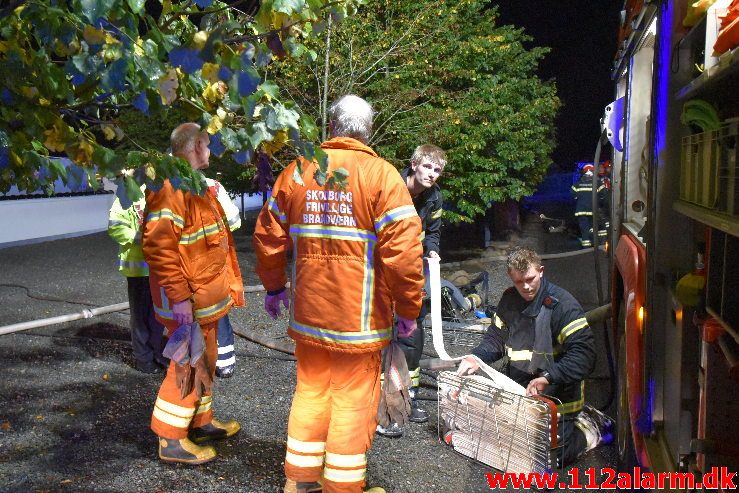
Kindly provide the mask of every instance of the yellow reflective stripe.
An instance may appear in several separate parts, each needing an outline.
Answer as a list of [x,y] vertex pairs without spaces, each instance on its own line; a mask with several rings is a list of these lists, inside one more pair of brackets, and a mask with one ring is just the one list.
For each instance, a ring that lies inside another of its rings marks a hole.
[[225,222],[229,225],[230,230],[233,231],[240,228],[241,224],[241,219],[239,214],[237,214],[229,218],[228,217],[224,217]]
[[345,470],[331,468],[325,465],[324,470],[324,479],[338,483],[347,483],[364,481],[366,472],[366,468]]
[[375,231],[379,232],[386,226],[392,223],[411,217],[419,217],[414,206],[410,205],[411,206],[402,206],[391,210],[380,216],[375,222]]
[[425,234],[425,230],[424,230],[420,233],[419,237],[419,241],[423,241],[424,240],[426,235]]
[[178,428],[188,428],[193,418],[185,418],[172,415],[167,413],[163,411],[159,408],[155,406],[153,413],[153,417],[162,422],[168,425]]
[[200,401],[200,405],[196,408],[195,414],[201,414],[209,411],[212,407],[212,396],[203,396]]
[[533,355],[533,351],[529,350],[514,350],[506,345],[506,352],[509,357],[511,361],[530,361]]
[[294,237],[319,238],[323,238],[337,240],[355,241],[366,242],[374,242],[378,239],[375,234],[367,230],[350,227],[341,227],[326,225],[319,225],[298,224],[290,226],[290,235]]
[[169,413],[175,415],[182,417],[192,417],[195,413],[195,409],[192,407],[185,407],[174,404],[164,400],[162,398],[158,397],[155,403],[155,407],[159,408],[164,411]]
[[560,332],[557,339],[561,345],[567,337],[580,330],[588,326],[587,319],[583,317],[575,320],[566,325]]
[[153,412],[153,416],[160,421],[171,426],[179,428],[188,428],[195,413],[195,408],[187,408],[170,403],[160,398],[157,398]]
[[223,310],[232,304],[232,300],[230,296],[221,301],[213,305],[206,307],[194,310],[196,318],[204,318]]
[[341,468],[350,468],[365,467],[367,462],[365,453],[348,455],[326,452],[325,457],[326,466],[328,467],[333,466]]
[[199,230],[194,233],[181,235],[180,239],[179,244],[192,244],[199,240],[218,233],[220,230],[218,223],[214,223],[206,226]]
[[325,450],[326,442],[312,442],[301,441],[294,438],[288,436],[287,441],[287,447],[292,450],[296,452],[308,454],[323,454]]
[[309,468],[314,467],[320,467],[323,465],[324,459],[323,455],[300,455],[292,453],[288,450],[286,453],[285,461],[297,467]]
[[493,318],[493,322],[494,326],[501,330],[506,328],[506,324],[505,323],[497,314],[498,313],[494,313]]
[[175,213],[169,209],[163,209],[156,211],[151,211],[147,216],[147,221],[156,221],[162,219],[167,219],[171,221],[180,228],[184,227],[185,222],[183,218]]
[[599,192],[603,190],[604,188],[605,190],[605,186],[604,185],[600,185],[597,189],[598,192],[599,190]]
[[432,219],[436,219],[442,216],[443,209],[439,209],[431,213],[430,218]]
[[359,332],[337,331],[307,325],[292,321],[290,324],[290,328],[298,333],[307,337],[325,342],[344,344],[366,344],[379,342],[391,339],[392,333],[392,328],[390,327],[384,329],[363,331]]
[[369,243],[365,243],[364,248],[363,283],[362,302],[360,324],[361,332],[371,332],[370,325],[370,321],[371,309],[373,305],[375,287],[374,283],[375,279],[373,262],[371,256],[374,250],[374,245]]
[[580,395],[580,399],[576,401],[569,402],[563,403],[557,406],[558,412],[562,414],[567,414],[581,411],[584,405],[584,381],[581,381]]
[[585,211],[575,212],[575,216],[592,216],[592,212]]

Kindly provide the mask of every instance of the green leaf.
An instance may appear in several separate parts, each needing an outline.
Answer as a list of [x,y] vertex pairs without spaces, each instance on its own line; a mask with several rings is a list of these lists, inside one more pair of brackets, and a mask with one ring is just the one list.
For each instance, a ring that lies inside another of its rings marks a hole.
[[141,192],[139,184],[135,181],[133,177],[127,176],[124,181],[126,193],[126,195],[131,202],[136,202],[142,198],[143,196]]
[[126,161],[128,167],[133,168],[138,168],[142,166],[146,163],[148,159],[148,155],[146,153],[139,151],[133,151],[128,153]]
[[266,119],[266,125],[271,130],[278,130],[286,128],[291,128],[298,129],[299,114],[295,111],[287,108],[280,104],[277,104],[271,108],[269,108]]
[[318,168],[324,173],[326,173],[328,169],[328,156],[324,150],[320,148],[316,148],[314,158],[318,164]]
[[317,169],[314,174],[314,179],[319,186],[323,186],[325,185],[327,180],[327,176],[326,172],[320,169]]
[[83,15],[87,18],[90,24],[94,24],[100,17],[105,17],[108,12],[113,9],[118,0],[79,0],[79,4]]
[[264,93],[272,98],[277,98],[279,91],[279,87],[273,82],[269,80],[265,80],[259,87]]
[[274,11],[289,14],[302,11],[305,6],[305,0],[274,0],[272,8]]
[[252,133],[248,136],[253,149],[257,149],[259,145],[264,141],[271,141],[273,137],[272,133],[268,130],[266,125],[263,121],[252,125]]
[[345,180],[349,175],[349,171],[344,168],[338,168],[333,171],[333,175],[337,177],[337,178],[341,180]]
[[134,14],[139,14],[143,8],[146,2],[146,0],[127,0],[128,4],[130,8]]

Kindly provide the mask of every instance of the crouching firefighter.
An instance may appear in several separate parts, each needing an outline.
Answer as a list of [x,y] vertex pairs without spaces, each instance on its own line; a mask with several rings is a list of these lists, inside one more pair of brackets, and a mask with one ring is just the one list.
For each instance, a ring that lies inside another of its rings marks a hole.
[[[242,279],[230,230],[223,220],[224,212],[211,186],[202,196],[175,188],[167,179],[159,191],[146,190],[147,213],[143,231],[143,250],[149,266],[152,298],[157,318],[166,326],[171,339],[185,338],[179,328],[190,325],[186,344],[177,347],[158,393],[151,420],[151,428],[159,439],[159,456],[163,461],[193,464],[203,463],[217,457],[213,446],[200,446],[203,442],[230,437],[239,431],[240,425],[235,421],[221,422],[213,417],[212,383],[216,365],[218,347],[216,342],[217,322],[229,312],[231,306],[244,304]],[[172,154],[188,161],[195,170],[207,168],[209,159],[208,136],[196,123],[185,123],[174,129],[171,138]]]
[[[598,445],[605,427],[610,425],[608,418],[589,407],[584,413],[584,380],[593,370],[595,363],[594,337],[580,305],[570,293],[550,282],[544,276],[540,258],[533,250],[518,247],[507,256],[507,269],[514,286],[506,290],[500,300],[497,311],[482,341],[471,353],[487,363],[506,357],[510,360],[505,373],[525,388],[528,395],[546,394],[560,401],[556,409],[561,416],[558,426],[562,451],[557,458],[559,468],[570,464],[582,454]],[[479,364],[469,355],[461,361],[457,374],[463,375],[477,371]]]

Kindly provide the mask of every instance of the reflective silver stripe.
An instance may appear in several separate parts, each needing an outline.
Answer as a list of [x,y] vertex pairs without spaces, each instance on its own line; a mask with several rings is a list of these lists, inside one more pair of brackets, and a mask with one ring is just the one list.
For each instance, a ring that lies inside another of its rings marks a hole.
[[236,359],[234,354],[230,358],[226,359],[218,359],[216,363],[216,367],[221,368],[227,367],[232,365],[235,364]]
[[506,328],[506,325],[504,321],[495,313],[493,316],[493,322],[494,326],[501,330]]
[[234,351],[234,345],[230,344],[232,345],[220,346],[218,348],[218,354],[226,354]]
[[286,462],[297,467],[308,468],[319,467],[323,466],[324,460],[323,455],[300,455],[293,453],[288,450],[285,458]]
[[307,454],[315,454],[319,453],[323,454],[325,451],[326,442],[302,441],[298,440],[289,436],[288,435],[287,442],[287,447],[292,450],[296,452]]
[[378,218],[375,222],[375,231],[379,233],[384,227],[392,223],[414,216],[418,217],[418,214],[414,206],[410,205],[411,206],[403,206],[390,210]]
[[365,478],[366,468],[349,470],[335,469],[326,465],[324,468],[324,479],[338,483],[362,482]]
[[365,453],[355,454],[348,455],[326,452],[326,457],[325,461],[327,466],[334,466],[342,468],[350,468],[365,467],[367,462]]

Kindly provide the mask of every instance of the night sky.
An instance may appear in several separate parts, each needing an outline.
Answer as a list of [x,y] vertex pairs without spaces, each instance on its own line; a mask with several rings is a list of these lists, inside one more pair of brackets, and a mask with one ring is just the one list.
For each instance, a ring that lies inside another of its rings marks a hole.
[[619,13],[623,5],[622,0],[502,0],[492,3],[497,4],[500,15],[500,24],[512,24],[518,27],[523,27],[526,33],[534,38],[533,45],[550,47],[552,51],[541,61],[539,75],[543,80],[556,79],[558,94],[563,104],[556,122],[558,139],[558,145],[552,156],[555,167],[564,170],[572,170],[576,161],[592,161],[600,131],[599,122],[605,106],[612,101],[614,93],[611,70],[617,43],[617,32],[619,24]]

